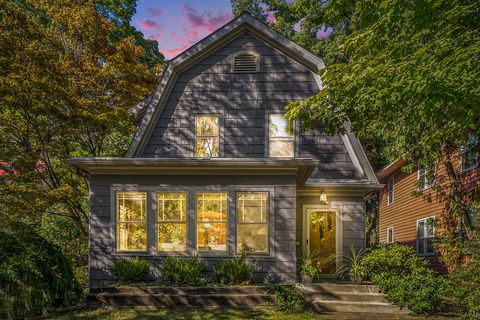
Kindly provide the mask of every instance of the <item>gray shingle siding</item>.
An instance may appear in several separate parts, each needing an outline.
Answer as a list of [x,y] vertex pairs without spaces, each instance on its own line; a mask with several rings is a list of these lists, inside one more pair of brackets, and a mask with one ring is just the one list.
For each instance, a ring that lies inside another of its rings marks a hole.
[[[248,33],[247,32],[202,60],[179,75],[165,104],[164,110],[155,127],[141,157],[192,157],[194,153],[194,114],[203,113],[219,114],[222,118],[221,139],[221,157],[266,157],[266,116],[268,112],[283,112],[285,106],[289,101],[304,99],[318,92],[318,86],[311,72],[301,65]],[[340,137],[322,135],[320,127],[315,130],[301,134],[296,147],[298,157],[307,157],[322,160],[312,175],[313,179],[325,178],[336,179],[357,177],[357,173]],[[243,50],[252,50],[261,54],[260,72],[248,74],[233,73],[231,65],[232,54]]]
[[[102,285],[112,280],[110,268],[114,261],[126,254],[115,254],[115,229],[114,190],[140,190],[144,191],[175,190],[181,190],[189,193],[189,201],[194,201],[194,191],[219,190],[229,193],[230,199],[229,222],[229,256],[234,255],[235,239],[235,190],[249,190],[253,191],[263,189],[271,190],[270,194],[272,206],[270,210],[271,217],[270,222],[270,254],[266,256],[255,256],[258,263],[254,273],[255,280],[262,281],[267,274],[272,281],[289,280],[294,280],[296,275],[295,229],[296,203],[296,180],[294,176],[197,176],[123,175],[91,175],[90,198],[91,211],[90,215],[89,252],[89,279],[91,286]],[[162,257],[150,249],[148,253],[141,255],[152,262],[151,277],[158,276],[159,272],[158,267],[161,266]],[[194,218],[188,222],[190,254],[195,254],[195,245],[192,239],[196,239]],[[212,264],[216,262],[221,258],[207,257],[207,272],[211,272]],[[155,239],[155,234],[149,226],[149,244],[154,247]],[[196,216],[195,205],[189,207],[189,215]],[[156,215],[149,206],[149,217]]]

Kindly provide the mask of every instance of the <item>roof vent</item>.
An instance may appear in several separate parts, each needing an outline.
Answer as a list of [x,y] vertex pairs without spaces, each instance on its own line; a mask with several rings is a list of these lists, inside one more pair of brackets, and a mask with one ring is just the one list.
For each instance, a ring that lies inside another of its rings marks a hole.
[[233,61],[233,72],[242,73],[258,72],[259,70],[259,56],[253,53],[247,53],[243,52],[234,56]]

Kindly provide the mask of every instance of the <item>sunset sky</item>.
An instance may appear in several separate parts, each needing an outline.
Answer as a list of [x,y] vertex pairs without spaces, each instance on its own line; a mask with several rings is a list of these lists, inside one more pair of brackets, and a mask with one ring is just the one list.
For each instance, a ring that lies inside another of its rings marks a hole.
[[133,19],[133,23],[137,28],[143,32],[146,38],[154,39],[159,42],[159,49],[168,59],[172,58],[183,51],[233,18],[230,1],[228,0],[184,0],[180,1],[168,0],[139,0],[137,4],[137,13]]

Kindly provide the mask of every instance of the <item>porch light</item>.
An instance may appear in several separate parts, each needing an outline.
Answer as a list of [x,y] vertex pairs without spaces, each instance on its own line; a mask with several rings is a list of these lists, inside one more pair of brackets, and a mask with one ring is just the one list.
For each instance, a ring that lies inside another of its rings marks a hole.
[[320,195],[320,204],[324,204],[323,205],[327,204],[327,196],[325,192],[322,192]]

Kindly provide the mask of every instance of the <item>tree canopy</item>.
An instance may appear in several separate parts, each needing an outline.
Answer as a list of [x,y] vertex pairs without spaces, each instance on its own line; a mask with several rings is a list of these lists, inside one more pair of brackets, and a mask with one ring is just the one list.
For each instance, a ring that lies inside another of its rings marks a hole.
[[[126,150],[135,126],[135,121],[127,109],[153,91],[162,65],[154,62],[156,58],[149,55],[138,42],[132,30],[121,34],[122,27],[127,28],[133,12],[132,1],[103,1],[104,9],[99,9],[99,2],[68,0],[34,0],[16,1],[0,0],[0,166],[4,173],[0,177],[0,224],[12,221],[22,221],[40,226],[42,233],[61,231],[65,232],[62,237],[51,235],[45,237],[75,243],[80,238],[86,244],[88,211],[87,199],[88,193],[87,179],[64,164],[63,160],[73,157],[92,156],[120,156]],[[59,228],[55,226],[57,222],[70,228]],[[85,250],[78,250],[71,257],[80,255]]]

